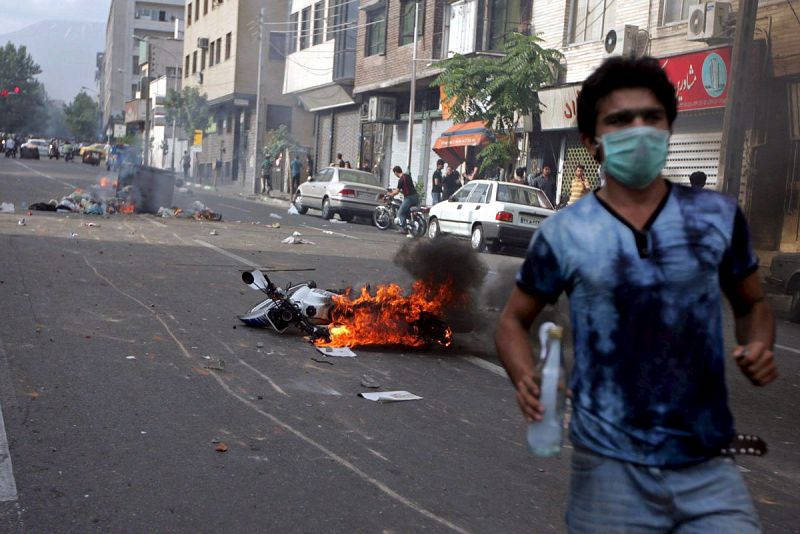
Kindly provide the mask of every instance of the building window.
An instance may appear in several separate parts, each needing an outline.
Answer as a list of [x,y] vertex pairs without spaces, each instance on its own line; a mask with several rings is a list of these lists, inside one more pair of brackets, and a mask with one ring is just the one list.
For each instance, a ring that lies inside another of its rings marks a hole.
[[209,58],[208,62],[210,67],[214,65],[215,55],[215,41],[211,41],[209,47]]
[[297,51],[297,31],[299,20],[298,22],[299,13],[293,13],[290,17],[290,22],[289,26],[290,30],[288,33],[288,52],[293,53]]
[[195,19],[196,21],[199,20],[200,16],[200,0],[196,0],[195,3]]
[[[413,0],[406,0],[401,3],[399,46],[401,46],[412,43],[414,39],[415,11],[415,7],[417,3]],[[419,8],[418,35],[422,35],[424,26],[424,2],[419,2]]]
[[201,53],[201,64],[200,69],[201,71],[205,70],[206,66],[207,54],[207,50],[203,49]]
[[666,24],[683,21],[688,19],[689,6],[698,4],[700,0],[664,0],[663,9],[663,23]]
[[576,43],[601,40],[607,30],[613,26],[615,16],[616,4],[615,0],[572,0],[570,12],[568,38],[570,43]]
[[[524,33],[529,29],[530,21],[530,12],[523,15],[520,0],[502,0],[491,3],[489,15],[490,23],[488,44],[489,50],[501,50],[506,40],[511,33],[516,32]],[[609,3],[615,0],[607,0]]]
[[308,7],[302,10],[300,24],[300,40],[299,47],[301,51],[309,46],[309,37],[310,27],[311,7]]
[[195,50],[192,55],[192,74],[195,74],[197,71],[197,51]]
[[140,73],[141,71],[140,67],[139,56],[133,56],[132,61],[132,71],[135,75]]
[[226,34],[225,60],[229,59],[231,54],[231,49],[232,33],[230,32]]
[[215,63],[220,63],[221,59],[221,53],[222,47],[221,38],[216,39],[216,52]]
[[267,105],[266,116],[266,130],[268,131],[276,129],[281,125],[285,125],[288,131],[291,132],[292,120],[292,108],[289,106],[271,105]]
[[192,22],[192,3],[187,4],[187,16],[186,18],[187,22],[187,26],[191,26]]
[[323,43],[324,31],[324,7],[322,1],[317,1],[313,7],[314,17],[313,21],[314,27],[313,31],[312,44],[317,45]]
[[283,61],[286,55],[287,36],[287,32],[279,32],[271,31],[269,34],[269,59],[273,61]]
[[176,67],[166,67],[165,70],[166,76],[169,77],[175,77],[176,75]]
[[327,15],[327,21],[326,40],[330,40],[334,39],[335,33],[335,24],[336,14],[340,4],[341,0],[328,0]]
[[189,73],[190,63],[190,55],[186,55],[185,58],[184,76],[188,78]]
[[166,18],[167,14],[166,11],[159,11],[159,21],[162,21],[164,22],[168,19]]
[[204,0],[203,9],[203,14],[206,15],[208,14],[208,0]]
[[382,55],[385,53],[385,8],[371,11],[367,13],[367,22],[365,56]]

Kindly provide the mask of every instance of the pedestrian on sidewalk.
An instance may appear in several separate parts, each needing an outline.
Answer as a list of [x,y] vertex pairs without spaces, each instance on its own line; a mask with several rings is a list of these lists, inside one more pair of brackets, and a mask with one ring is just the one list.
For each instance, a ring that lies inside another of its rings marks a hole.
[[181,161],[182,167],[183,167],[184,181],[187,182],[189,181],[189,172],[191,164],[191,158],[188,151],[184,151]]
[[431,189],[432,205],[435,205],[442,201],[442,197],[443,187],[442,183],[443,179],[442,173],[445,163],[443,159],[438,159],[436,163],[436,168],[432,175],[432,187]]
[[568,202],[569,205],[573,204],[591,191],[591,188],[588,180],[585,175],[585,166],[579,163],[576,167],[573,178],[571,183],[570,194]]
[[535,177],[530,185],[540,189],[544,192],[551,204],[555,207],[556,205],[556,183],[555,179],[551,174],[551,167],[546,164],[542,168],[542,173]]
[[458,172],[452,165],[448,165],[443,180],[443,187],[444,199],[448,199],[459,189],[459,179],[460,177]]
[[292,199],[294,194],[294,193],[299,186],[301,173],[302,169],[302,165],[299,155],[295,155],[295,158],[291,162],[290,166],[291,176],[291,189],[290,193]]
[[[761,531],[755,510],[737,465],[719,452],[734,438],[733,418],[727,400],[724,365],[734,363],[753,385],[764,386],[778,377],[773,354],[775,323],[759,281],[747,223],[734,198],[709,190],[695,190],[671,183],[662,177],[671,129],[677,114],[676,90],[655,58],[609,58],[584,82],[577,101],[579,133],[584,146],[605,169],[607,186],[580,198],[572,209],[561,210],[544,221],[533,237],[510,298],[499,320],[495,341],[500,358],[514,384],[520,409],[528,420],[541,420],[543,411],[556,408],[539,403],[540,389],[534,380],[529,330],[546,304],[556,302],[563,291],[569,296],[574,346],[574,362],[570,383],[572,403],[570,438],[574,448],[566,519],[569,532],[718,532],[755,533]],[[722,294],[732,303],[737,344],[728,358],[723,351]]]
[[261,194],[266,194],[268,197],[270,194],[272,189],[271,180],[271,175],[272,163],[270,154],[265,154],[264,158],[261,164],[261,186],[260,190]]

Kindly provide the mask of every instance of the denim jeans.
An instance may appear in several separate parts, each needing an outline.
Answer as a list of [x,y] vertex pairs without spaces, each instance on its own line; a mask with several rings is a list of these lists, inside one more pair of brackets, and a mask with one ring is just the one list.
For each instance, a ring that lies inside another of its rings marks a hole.
[[432,205],[435,205],[442,201],[442,193],[440,192],[433,192],[431,193],[432,201]]
[[691,534],[731,533],[744,534],[757,533],[761,531],[755,510],[738,468],[730,457],[716,457],[696,465],[679,468],[657,468],[632,464],[600,456],[576,446],[572,456],[570,495],[566,518],[569,533],[664,533]]
[[411,207],[419,205],[419,198],[417,194],[409,196],[406,196],[402,202],[398,212],[398,217],[400,220],[400,229],[405,231],[408,220],[411,208]]

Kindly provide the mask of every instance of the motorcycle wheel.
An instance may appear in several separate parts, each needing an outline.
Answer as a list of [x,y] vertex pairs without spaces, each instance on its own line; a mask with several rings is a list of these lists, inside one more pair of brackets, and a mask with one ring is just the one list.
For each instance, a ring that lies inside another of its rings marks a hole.
[[392,215],[386,207],[382,206],[377,206],[373,213],[373,222],[376,227],[380,230],[384,231],[390,228],[392,224]]
[[424,216],[418,213],[415,213],[412,218],[411,229],[412,235],[416,238],[420,237],[425,235],[427,231],[427,223]]

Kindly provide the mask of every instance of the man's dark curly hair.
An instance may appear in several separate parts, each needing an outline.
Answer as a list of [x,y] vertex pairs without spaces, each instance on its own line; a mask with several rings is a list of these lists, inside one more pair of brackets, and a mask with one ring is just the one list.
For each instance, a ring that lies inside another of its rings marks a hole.
[[579,132],[590,137],[595,137],[599,101],[616,90],[626,88],[646,88],[651,90],[665,109],[670,128],[677,116],[677,102],[675,89],[657,60],[651,57],[631,58],[616,56],[608,59],[584,81],[577,102]]

